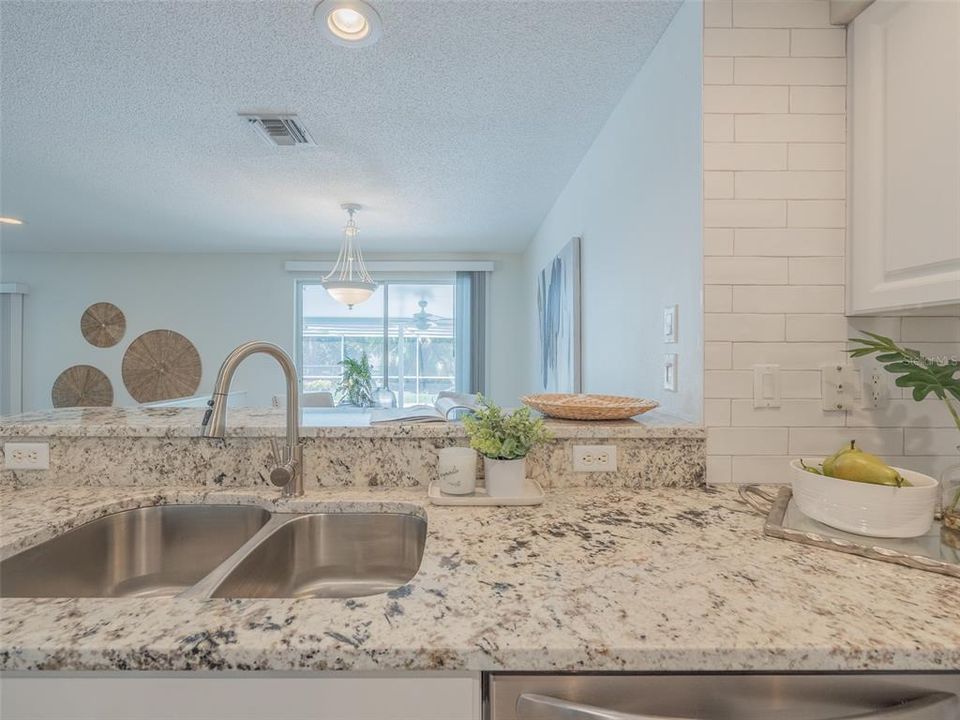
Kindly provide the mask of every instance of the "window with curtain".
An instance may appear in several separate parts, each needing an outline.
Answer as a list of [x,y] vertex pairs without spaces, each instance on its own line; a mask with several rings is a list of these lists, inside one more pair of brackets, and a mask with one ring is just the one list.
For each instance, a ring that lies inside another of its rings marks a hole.
[[365,351],[369,359],[377,388],[383,386],[385,372],[387,384],[396,394],[401,407],[434,402],[440,391],[476,392],[482,390],[482,382],[477,383],[477,371],[482,372],[483,361],[472,362],[472,357],[483,355],[483,336],[476,333],[476,325],[485,323],[480,301],[471,289],[484,284],[464,277],[484,273],[458,273],[446,279],[383,281],[370,299],[351,310],[332,299],[319,281],[303,280],[298,282],[297,353],[303,392],[334,391],[341,377],[341,361],[347,357],[359,359]]

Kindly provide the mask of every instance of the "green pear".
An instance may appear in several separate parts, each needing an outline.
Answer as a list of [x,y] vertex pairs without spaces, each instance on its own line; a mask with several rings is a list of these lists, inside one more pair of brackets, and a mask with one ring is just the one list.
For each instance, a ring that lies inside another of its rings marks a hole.
[[905,485],[909,485],[899,472],[885,463],[876,456],[856,448],[855,441],[851,441],[849,446],[836,453],[824,462],[823,469],[825,474],[835,478],[858,482],[900,487]]

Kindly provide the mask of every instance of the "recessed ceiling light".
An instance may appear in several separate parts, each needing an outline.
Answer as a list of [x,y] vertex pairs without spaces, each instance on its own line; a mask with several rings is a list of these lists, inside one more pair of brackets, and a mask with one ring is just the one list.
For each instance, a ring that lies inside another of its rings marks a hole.
[[23,220],[17,218],[6,216],[0,216],[0,224],[17,225],[22,225],[24,224]]
[[314,19],[329,39],[338,45],[355,47],[373,44],[379,39],[382,33],[382,23],[379,15],[374,8],[362,0],[325,0],[316,7]]

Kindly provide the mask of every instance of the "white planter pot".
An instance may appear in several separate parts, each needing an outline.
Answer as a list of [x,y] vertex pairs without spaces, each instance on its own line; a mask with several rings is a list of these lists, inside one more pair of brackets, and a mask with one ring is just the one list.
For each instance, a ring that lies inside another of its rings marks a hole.
[[525,458],[509,460],[501,460],[484,457],[484,471],[487,494],[491,497],[505,497],[518,496],[522,494],[525,477]]

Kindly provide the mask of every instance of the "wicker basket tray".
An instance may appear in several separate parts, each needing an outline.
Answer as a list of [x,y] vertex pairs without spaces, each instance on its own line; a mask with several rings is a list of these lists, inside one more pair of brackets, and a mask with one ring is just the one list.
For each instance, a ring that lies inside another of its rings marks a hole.
[[575,420],[623,420],[642,414],[658,407],[659,403],[652,400],[620,396],[584,394],[539,394],[520,397],[523,403],[550,417]]

